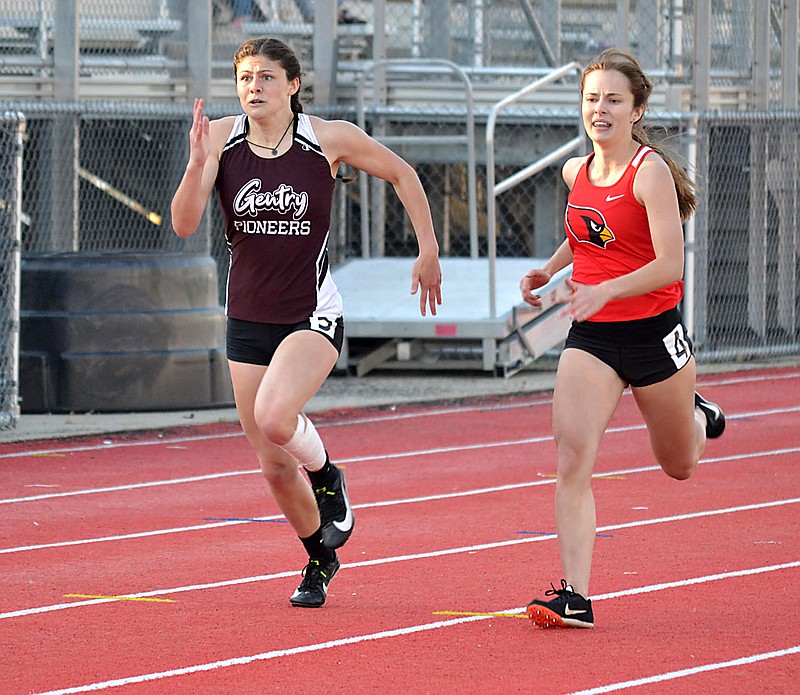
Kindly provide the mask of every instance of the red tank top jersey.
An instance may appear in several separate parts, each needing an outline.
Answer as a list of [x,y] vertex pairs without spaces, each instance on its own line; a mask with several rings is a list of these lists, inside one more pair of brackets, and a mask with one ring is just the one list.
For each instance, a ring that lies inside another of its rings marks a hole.
[[327,248],[335,180],[307,116],[301,113],[295,117],[292,146],[280,157],[266,159],[254,154],[245,140],[248,130],[246,114],[238,115],[221,156],[215,186],[224,216],[225,231],[230,257],[226,296],[226,312],[229,317],[252,322],[286,324],[298,323],[314,315],[342,316],[342,301],[330,273]]
[[[629,273],[652,261],[655,256],[646,210],[634,197],[633,185],[638,166],[653,149],[642,145],[620,179],[611,186],[595,186],[588,179],[588,167],[594,156],[590,154],[581,167],[569,194],[565,216],[565,229],[573,255],[573,280],[583,284],[594,285]],[[683,283],[679,281],[643,295],[609,301],[599,312],[590,317],[589,321],[623,321],[645,318],[659,314],[675,307],[682,297]]]

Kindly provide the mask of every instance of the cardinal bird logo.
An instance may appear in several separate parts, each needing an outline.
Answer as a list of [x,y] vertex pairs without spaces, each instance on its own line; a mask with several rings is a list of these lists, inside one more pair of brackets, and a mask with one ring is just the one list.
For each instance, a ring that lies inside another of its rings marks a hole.
[[615,240],[615,235],[609,228],[601,212],[593,208],[576,206],[569,204],[566,211],[566,224],[571,233],[578,242],[590,243],[605,249],[609,243]]

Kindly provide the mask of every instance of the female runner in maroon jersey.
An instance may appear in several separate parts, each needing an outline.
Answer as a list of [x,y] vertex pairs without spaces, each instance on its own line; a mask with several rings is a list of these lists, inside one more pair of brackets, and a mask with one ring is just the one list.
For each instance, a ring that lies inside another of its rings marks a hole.
[[692,347],[677,306],[683,291],[684,247],[682,224],[693,212],[696,204],[692,183],[674,161],[650,143],[641,122],[653,87],[632,54],[609,48],[584,70],[581,86],[582,122],[594,148],[590,155],[568,159],[562,169],[563,178],[570,190],[565,218],[566,239],[542,268],[529,271],[520,282],[523,300],[536,307],[541,301],[535,290],[545,285],[555,273],[572,263],[571,294],[566,300],[573,322],[558,366],[553,402],[553,430],[557,447],[556,522],[563,575],[560,588],[545,592],[554,599],[534,600],[526,609],[531,620],[540,627],[594,627],[594,618],[588,591],[596,521],[591,481],[599,445],[625,388],[629,385],[648,429],[652,451],[666,474],[680,481],[690,477],[709,439],[721,435],[726,421],[720,408],[695,392],[696,367]]
[[[178,236],[187,237],[196,231],[212,191],[216,190],[224,215],[226,239],[231,256],[226,299],[227,331],[226,346],[238,414],[276,502],[302,542],[309,556],[301,584],[289,600],[297,607],[320,607],[326,600],[328,584],[340,567],[336,549],[345,543],[353,529],[353,515],[342,472],[332,464],[312,422],[301,411],[323,383],[338,359],[343,340],[342,300],[330,273],[327,250],[334,183],[339,166],[344,163],[392,183],[412,222],[420,251],[412,270],[411,293],[420,292],[420,314],[435,313],[441,301],[441,268],[429,206],[418,176],[410,165],[352,123],[306,116],[300,103],[301,69],[293,50],[277,39],[263,38],[243,42],[234,56],[234,73],[243,114],[210,121],[203,113],[203,100],[195,100],[188,165],[172,201],[172,224]],[[311,487],[299,471],[298,463],[307,471]]]

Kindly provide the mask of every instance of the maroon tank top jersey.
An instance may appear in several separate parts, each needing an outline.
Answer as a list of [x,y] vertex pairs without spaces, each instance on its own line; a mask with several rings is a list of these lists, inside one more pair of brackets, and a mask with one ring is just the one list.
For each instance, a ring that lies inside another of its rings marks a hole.
[[[573,280],[583,284],[594,285],[631,272],[654,260],[655,256],[646,209],[634,198],[633,185],[638,166],[653,149],[641,146],[620,179],[610,186],[595,186],[588,178],[588,168],[594,156],[590,154],[581,166],[569,195],[565,216],[565,229],[573,255]],[[682,296],[683,282],[676,282],[643,295],[609,301],[599,312],[590,317],[590,321],[621,321],[647,318],[676,307]]]
[[252,322],[286,324],[298,323],[314,315],[342,316],[342,299],[331,277],[327,248],[334,186],[335,182],[307,115],[300,113],[295,116],[292,147],[281,156],[267,159],[254,154],[245,139],[247,134],[247,117],[243,114],[237,117],[222,153],[215,185],[224,216],[225,232],[230,255],[225,311],[229,317]]

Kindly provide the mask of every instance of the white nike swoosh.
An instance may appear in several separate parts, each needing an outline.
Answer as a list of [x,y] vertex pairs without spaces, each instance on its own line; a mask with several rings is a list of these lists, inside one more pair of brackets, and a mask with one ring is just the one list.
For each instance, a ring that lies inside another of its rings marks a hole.
[[[327,595],[328,586],[329,585],[323,582],[322,585],[323,593]],[[299,596],[301,592],[297,588],[291,597],[291,598],[295,598]]]
[[722,413],[721,408],[717,405],[708,401],[703,401],[699,407],[704,411],[709,410],[715,417],[719,417]]
[[347,532],[351,530],[353,523],[353,513],[347,496],[345,494],[346,512],[344,519],[340,522],[335,520],[331,523],[341,532]]
[[570,609],[568,603],[565,607],[565,615],[574,615],[583,614],[587,612],[586,610],[574,610]]
[[625,196],[625,194],[621,194],[619,195],[613,196],[607,195],[605,200],[607,201],[605,202],[611,202],[614,200],[619,199]]

